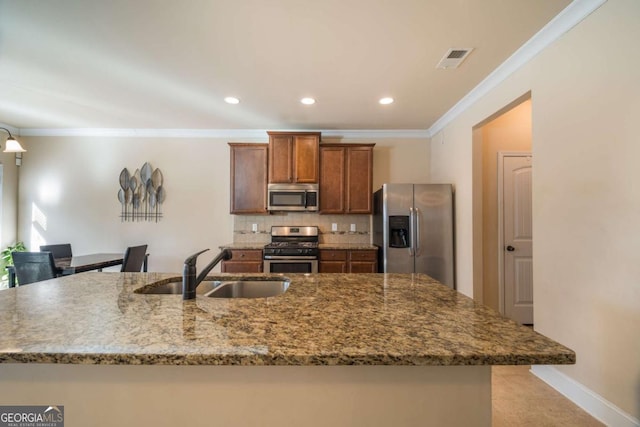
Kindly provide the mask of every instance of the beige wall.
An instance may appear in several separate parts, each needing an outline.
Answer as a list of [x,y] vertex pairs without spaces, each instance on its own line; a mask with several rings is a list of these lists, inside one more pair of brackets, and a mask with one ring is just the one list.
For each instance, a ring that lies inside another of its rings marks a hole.
[[482,234],[483,303],[499,311],[498,278],[498,258],[502,253],[498,248],[498,191],[497,187],[498,173],[498,166],[497,157],[499,152],[506,151],[521,151],[526,152],[531,150],[531,101],[527,100],[508,111],[481,127],[482,137],[481,143],[482,147]]
[[640,37],[640,2],[633,0],[611,0],[605,4],[464,112],[431,141],[432,179],[448,179],[455,183],[458,190],[457,209],[458,276],[460,287],[467,295],[472,292],[472,208],[472,128],[529,90],[532,97],[534,174],[533,179],[534,289],[534,317],[536,330],[574,349],[577,354],[577,365],[558,369],[636,418],[640,417],[640,343],[637,330],[640,320],[640,209],[640,169],[636,164],[640,156],[637,121],[640,114],[639,57],[636,44]]
[[[15,164],[15,154],[9,153],[3,153],[0,149],[0,163],[3,167],[3,171],[1,179],[2,184],[0,205],[2,208],[0,211],[0,250],[9,245],[13,245],[16,241],[17,231],[16,203],[17,195],[17,168]],[[4,150],[6,137],[0,140],[0,145]]]
[[[202,256],[203,261],[216,255],[218,246],[232,240],[232,219],[229,213],[229,150],[226,141],[194,139],[134,138],[32,137],[21,139],[28,150],[25,154],[20,177],[20,237],[28,245],[36,245],[39,236],[48,243],[71,243],[75,254],[124,251],[125,246],[147,243],[150,256],[150,270],[181,272],[182,261],[188,254],[210,247],[212,252]],[[122,222],[120,218],[121,206],[116,195],[120,189],[118,177],[125,166],[132,172],[147,162],[162,171],[167,195],[162,209],[164,217],[160,222]]]
[[[205,248],[211,248],[211,252],[203,256],[199,266],[214,256],[218,246],[234,241],[233,217],[229,213],[229,148],[226,139],[111,138],[81,137],[24,137],[20,140],[27,149],[20,175],[20,237],[28,245],[40,236],[48,243],[70,242],[76,254],[106,251],[124,251],[125,246],[148,243],[150,256],[149,268],[154,271],[180,272],[185,256]],[[120,222],[121,206],[117,198],[119,187],[118,177],[122,168],[127,167],[131,173],[147,161],[162,171],[167,195],[163,210],[164,218],[159,222]],[[393,180],[397,182],[419,180],[425,182],[428,175],[428,143],[426,139],[345,140],[341,142],[375,142],[374,157],[374,186]],[[256,142],[268,142],[266,137]]]

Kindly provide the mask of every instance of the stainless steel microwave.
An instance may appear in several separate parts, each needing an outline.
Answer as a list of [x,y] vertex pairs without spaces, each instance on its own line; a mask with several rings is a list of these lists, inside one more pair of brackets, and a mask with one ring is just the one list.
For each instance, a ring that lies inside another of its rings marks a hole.
[[318,205],[319,201],[318,194],[318,184],[268,184],[268,205],[267,209],[270,211],[304,211],[313,212],[318,211]]

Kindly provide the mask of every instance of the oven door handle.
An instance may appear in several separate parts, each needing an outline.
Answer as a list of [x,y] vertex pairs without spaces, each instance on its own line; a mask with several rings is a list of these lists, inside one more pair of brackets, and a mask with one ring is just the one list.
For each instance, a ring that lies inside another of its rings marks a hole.
[[295,262],[295,261],[299,260],[303,261],[308,260],[317,260],[317,256],[297,256],[293,257],[289,256],[267,255],[264,255],[264,260],[286,260]]

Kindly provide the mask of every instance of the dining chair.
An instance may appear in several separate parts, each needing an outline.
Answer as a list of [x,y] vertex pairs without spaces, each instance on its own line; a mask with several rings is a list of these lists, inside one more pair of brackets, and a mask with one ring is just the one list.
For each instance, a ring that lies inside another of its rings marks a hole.
[[47,251],[52,252],[54,259],[65,258],[72,258],[72,253],[71,244],[55,244],[51,245],[40,245],[40,251],[43,252]]
[[140,272],[142,268],[146,255],[147,245],[142,245],[138,246],[128,247],[125,252],[121,272]]
[[56,278],[56,270],[54,258],[52,252],[13,252],[12,254],[15,272],[19,285],[24,285],[36,282]]

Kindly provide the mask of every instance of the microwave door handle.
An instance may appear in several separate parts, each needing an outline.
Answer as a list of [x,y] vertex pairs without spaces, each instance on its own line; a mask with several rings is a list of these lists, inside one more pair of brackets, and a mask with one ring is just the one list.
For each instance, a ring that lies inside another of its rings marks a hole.
[[308,201],[307,190],[305,190],[304,193],[304,208],[307,209],[308,205]]

